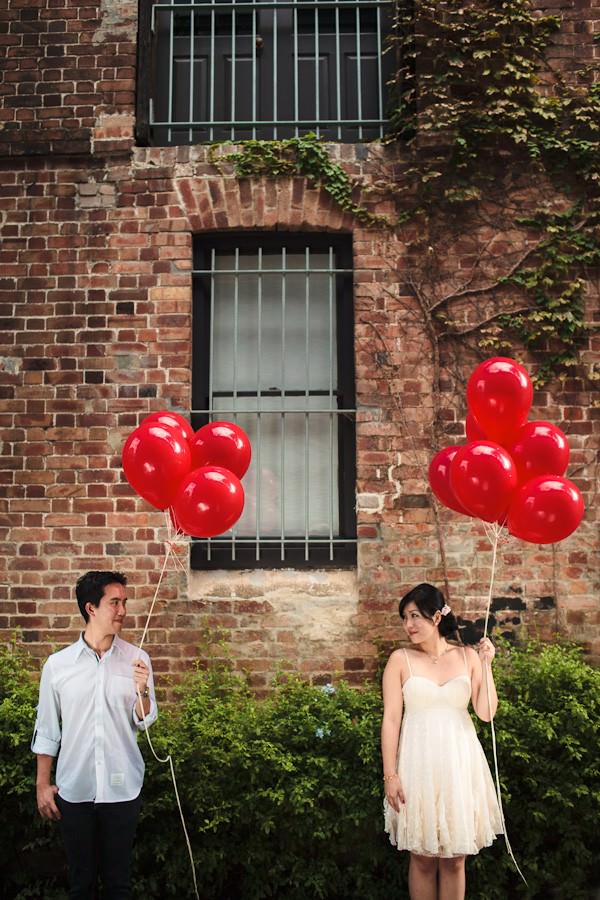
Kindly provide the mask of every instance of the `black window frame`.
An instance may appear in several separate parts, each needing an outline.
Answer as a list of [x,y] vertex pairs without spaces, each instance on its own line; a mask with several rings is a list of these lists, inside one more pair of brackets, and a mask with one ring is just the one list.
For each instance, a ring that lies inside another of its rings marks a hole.
[[[225,536],[208,540],[193,539],[191,549],[191,568],[196,569],[302,568],[355,568],[357,556],[356,494],[356,416],[341,412],[337,417],[339,531],[332,543],[321,536],[292,535],[277,543],[265,543],[266,536],[233,540]],[[194,273],[201,273],[209,269],[212,245],[221,253],[231,253],[237,248],[242,252],[255,252],[259,246],[265,252],[280,252],[284,245],[289,252],[303,250],[308,245],[312,251],[334,248],[336,270],[344,270],[336,275],[336,346],[338,373],[337,392],[338,410],[355,410],[354,319],[354,281],[352,273],[352,240],[350,235],[335,235],[312,232],[275,232],[246,231],[195,235],[193,248]],[[209,415],[204,411],[210,408],[209,389],[209,355],[207,348],[211,333],[210,312],[210,274],[194,274],[193,281],[192,368],[192,427],[196,430],[212,419],[223,418],[220,414]]]

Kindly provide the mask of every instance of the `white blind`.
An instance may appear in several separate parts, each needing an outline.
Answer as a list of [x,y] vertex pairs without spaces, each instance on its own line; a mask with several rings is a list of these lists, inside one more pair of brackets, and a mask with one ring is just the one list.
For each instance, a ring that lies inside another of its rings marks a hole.
[[213,417],[232,418],[247,432],[253,447],[253,461],[244,481],[246,500],[244,512],[234,531],[236,536],[330,536],[338,531],[337,365],[335,299],[335,260],[333,252],[267,253],[258,252],[218,254],[214,255],[211,295],[211,393]]

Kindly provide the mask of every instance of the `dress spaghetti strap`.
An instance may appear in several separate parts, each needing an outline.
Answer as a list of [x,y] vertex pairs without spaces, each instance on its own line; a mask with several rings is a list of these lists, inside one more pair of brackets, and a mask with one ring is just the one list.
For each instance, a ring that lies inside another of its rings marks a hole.
[[470,674],[466,657],[466,651],[464,646],[462,647],[463,659],[465,664],[466,674],[468,675]]
[[409,656],[406,649],[407,648],[403,648],[407,663],[409,672],[409,677],[412,677],[412,668],[411,668]]

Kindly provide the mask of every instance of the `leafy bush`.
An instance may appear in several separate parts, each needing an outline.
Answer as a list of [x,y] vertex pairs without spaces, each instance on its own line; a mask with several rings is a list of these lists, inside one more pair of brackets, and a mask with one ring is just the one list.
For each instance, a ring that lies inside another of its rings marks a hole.
[[30,750],[37,704],[38,682],[31,658],[15,644],[0,649],[0,794],[2,801],[0,808],[0,825],[2,837],[0,841],[0,899],[9,900],[16,898],[42,898],[46,900],[64,897],[63,854],[57,828],[40,817],[37,811],[35,795],[35,759]]
[[[380,701],[378,690],[355,691],[343,684],[336,688],[315,688],[293,677],[285,681],[266,700],[256,701],[239,678],[221,669],[196,674],[183,690],[180,702],[154,745],[160,756],[172,751],[186,821],[190,827],[201,897],[255,899],[276,897],[297,900],[334,897],[379,898],[396,889],[400,878],[400,860],[391,852],[381,826],[381,788],[379,750]],[[191,873],[168,773],[149,758],[147,780],[144,827],[152,830],[155,839],[137,843],[138,870],[147,874],[138,883],[139,896],[182,897],[190,894]],[[160,873],[153,872],[152,859],[160,859]]]
[[[182,807],[195,859],[199,894],[205,900],[259,900],[263,898],[347,900],[382,900],[391,896],[406,898],[406,856],[391,847],[382,829],[379,739],[381,705],[379,685],[369,684],[359,691],[342,684],[318,688],[291,676],[281,681],[267,699],[256,700],[242,678],[220,667],[194,672],[180,690],[178,702],[162,713],[150,736],[159,757],[173,756]],[[501,841],[468,862],[468,897],[492,900],[509,897],[584,900],[599,881],[600,842],[595,831],[599,813],[598,728],[600,717],[600,673],[584,663],[575,647],[533,645],[523,649],[504,647],[495,666],[501,702],[495,724],[505,814],[510,841],[528,886],[517,875]],[[33,871],[18,875],[27,847],[57,853],[57,828],[40,820],[34,803],[34,762],[29,749],[37,688],[25,657],[11,648],[0,653],[0,786],[3,791],[3,834],[0,850],[6,885],[2,898],[59,897],[56,877]],[[143,809],[135,852],[135,897],[145,900],[193,897],[191,868],[168,765],[156,761],[141,736],[147,767]],[[490,726],[478,722],[481,739],[491,760]]]
[[[501,844],[473,863],[472,883],[478,885],[479,895],[494,900],[511,896],[568,900],[590,900],[593,888],[600,887],[600,840],[596,826],[600,813],[600,760],[598,749],[600,718],[600,671],[585,664],[576,647],[531,644],[528,648],[500,652],[495,672],[501,704],[495,721],[501,782],[509,840],[529,887],[516,880]],[[484,726],[479,729],[488,758],[492,759],[490,729]]]

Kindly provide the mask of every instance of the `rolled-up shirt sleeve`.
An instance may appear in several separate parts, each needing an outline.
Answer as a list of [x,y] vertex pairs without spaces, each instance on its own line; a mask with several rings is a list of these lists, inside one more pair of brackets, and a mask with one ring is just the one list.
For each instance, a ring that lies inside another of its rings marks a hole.
[[148,714],[142,719],[138,718],[135,704],[133,710],[133,721],[138,730],[144,730],[156,721],[158,714],[156,701],[151,694],[150,701],[150,709]]
[[51,663],[48,659],[43,668],[40,683],[39,698],[36,721],[31,746],[31,750],[35,753],[56,757],[60,748],[61,736],[60,703],[54,689]]

